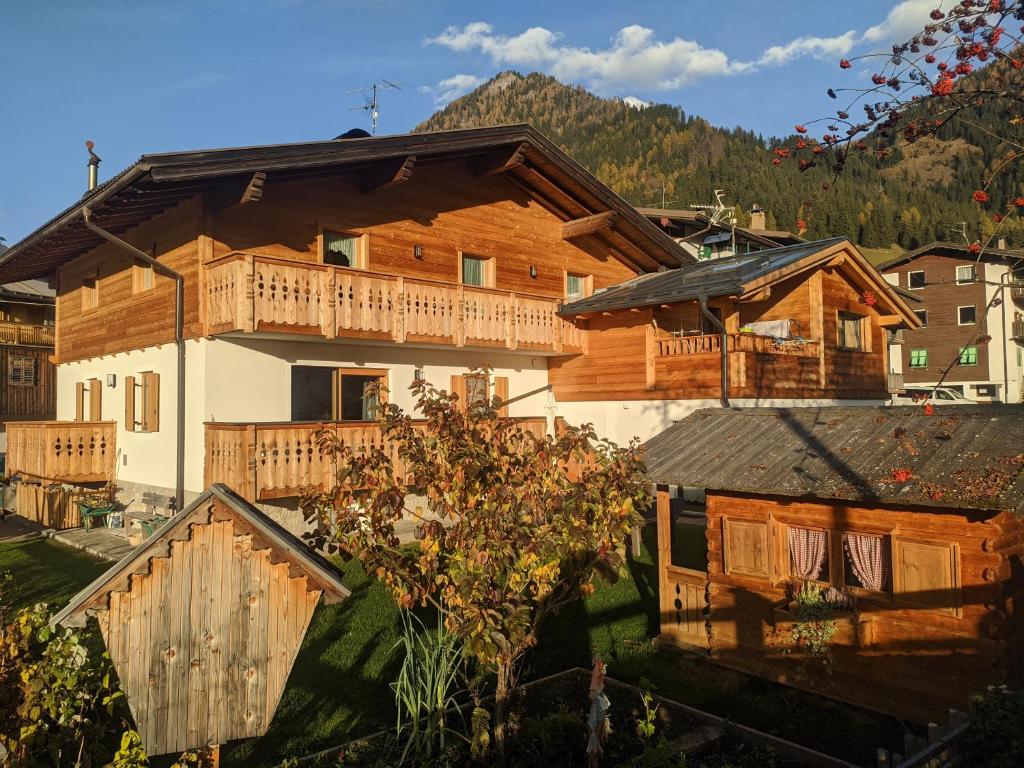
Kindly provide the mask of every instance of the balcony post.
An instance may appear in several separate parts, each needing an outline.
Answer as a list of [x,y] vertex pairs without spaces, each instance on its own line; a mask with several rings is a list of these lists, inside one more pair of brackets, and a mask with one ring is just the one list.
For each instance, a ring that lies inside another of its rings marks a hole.
[[506,342],[508,349],[513,350],[517,349],[518,345],[519,321],[519,306],[515,293],[510,292],[508,300],[508,311],[506,315]]
[[242,279],[241,284],[243,289],[241,293],[242,304],[240,318],[243,332],[252,333],[255,329],[255,296],[254,291],[255,271],[254,258],[252,254],[246,254],[242,263]]
[[456,300],[457,312],[455,320],[454,335],[455,347],[461,347],[465,346],[465,294],[463,284],[458,284],[456,291]]
[[336,270],[332,269],[328,269],[325,281],[325,286],[326,300],[322,306],[322,321],[324,335],[329,339],[334,339],[337,335],[336,304],[337,295],[336,284]]
[[393,319],[393,336],[396,343],[404,343],[406,340],[406,308],[405,281],[404,276],[397,276],[397,304],[396,313]]

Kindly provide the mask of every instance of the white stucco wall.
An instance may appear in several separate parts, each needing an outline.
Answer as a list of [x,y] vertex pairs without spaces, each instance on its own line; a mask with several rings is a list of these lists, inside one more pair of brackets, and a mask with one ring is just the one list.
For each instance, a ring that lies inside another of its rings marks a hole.
[[[998,384],[1000,397],[1005,402],[1022,402],[1022,374],[1017,343],[1011,339],[1012,325],[1015,311],[1019,311],[1006,289],[1000,286],[1001,277],[1009,271],[1005,264],[990,264],[984,264],[983,278],[986,282],[985,291],[986,305],[998,291],[1003,291],[1002,304],[989,310],[987,333],[992,336],[988,351],[989,361],[988,382]],[[973,393],[969,391],[964,393],[969,397],[974,397]],[[1002,286],[1006,285],[1004,277]],[[1007,366],[1004,370],[1004,359]]]

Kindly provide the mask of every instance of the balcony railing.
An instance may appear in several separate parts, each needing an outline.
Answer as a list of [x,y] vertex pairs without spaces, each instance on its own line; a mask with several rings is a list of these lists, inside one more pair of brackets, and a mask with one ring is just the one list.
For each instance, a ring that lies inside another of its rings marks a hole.
[[350,337],[458,346],[476,346],[568,353],[585,351],[586,332],[556,315],[559,303],[554,299],[315,264],[308,264],[237,252],[208,263],[205,274],[206,334],[265,331],[318,335],[325,338]]
[[6,461],[6,476],[18,475],[46,480],[76,483],[105,482],[113,480],[116,460],[116,436],[115,421],[82,421],[76,422],[42,421],[38,422],[8,422],[6,426],[8,446]]
[[40,325],[7,321],[0,321],[0,344],[7,344],[33,346],[54,346],[54,326]]
[[1011,338],[1017,342],[1024,343],[1024,319],[1016,319],[1012,321],[1011,334]]
[[1024,302],[1024,279],[1016,279],[1009,282],[1010,288],[1011,298],[1017,301]]
[[[810,340],[778,340],[773,337],[747,333],[727,333],[728,352],[749,352],[807,357],[817,357],[819,353],[819,342]],[[722,336],[718,334],[707,334],[658,339],[658,355],[665,356],[686,355],[720,353]]]
[[[348,446],[357,454],[373,448],[389,449],[383,438],[380,426],[377,422],[228,424],[211,422],[206,424],[205,441],[205,486],[221,481],[251,501],[293,497],[308,489],[322,490],[335,485],[338,468],[337,456],[333,453],[321,453],[317,443],[317,434],[322,430],[332,431],[342,445]],[[530,431],[539,436],[545,435],[547,426],[545,417],[518,420]],[[396,453],[392,453],[392,459],[399,476],[404,472]]]

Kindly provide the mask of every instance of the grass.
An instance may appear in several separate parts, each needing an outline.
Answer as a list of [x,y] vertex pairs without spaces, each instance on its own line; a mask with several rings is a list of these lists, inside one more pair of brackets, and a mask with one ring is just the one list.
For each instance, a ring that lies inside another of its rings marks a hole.
[[[658,632],[657,569],[650,554],[654,549],[655,526],[647,526],[642,556],[630,559],[627,573],[614,584],[602,583],[591,597],[571,606],[542,626],[540,642],[524,663],[521,680],[558,672],[572,666],[589,667],[594,653],[608,662],[610,676],[632,683],[647,681],[660,694],[865,765],[873,760],[875,747],[899,745],[903,733],[896,721],[717,667],[699,656],[655,648],[650,639]],[[227,746],[222,752],[223,766],[272,766],[289,757],[304,755],[394,725],[394,704],[389,684],[399,673],[399,611],[387,591],[352,561],[342,565],[345,583],[354,594],[340,604],[317,608],[270,729],[264,737]],[[20,597],[24,605],[41,599],[60,605],[103,570],[106,565],[46,540],[0,545],[0,569],[11,569],[27,587]],[[683,548],[690,559],[703,545],[703,528],[686,525],[688,544]],[[619,717],[624,717],[631,703],[622,702]]]
[[875,248],[859,247],[859,249],[869,262],[875,265],[883,263],[899,256],[906,251],[897,244],[893,244],[885,248]]

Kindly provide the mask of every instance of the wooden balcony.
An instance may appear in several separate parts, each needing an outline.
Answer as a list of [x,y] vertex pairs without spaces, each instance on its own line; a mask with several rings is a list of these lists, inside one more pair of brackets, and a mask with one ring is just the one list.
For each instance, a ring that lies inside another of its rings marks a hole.
[[32,346],[47,346],[52,347],[54,343],[54,326],[40,325],[7,321],[0,321],[0,344]]
[[251,333],[259,331],[312,335],[327,338],[361,338],[403,343],[418,343],[460,347],[488,347],[570,354],[585,351],[587,332],[555,315],[560,301],[548,298],[315,264],[308,264],[243,253],[234,253],[208,263],[205,270],[205,335],[235,332]]
[[[338,469],[337,455],[321,453],[316,444],[316,434],[323,429],[333,430],[341,443],[350,447],[356,453],[378,447],[386,449],[379,424],[375,422],[322,423],[318,422],[243,424],[232,424],[207,422],[205,434],[205,454],[204,485],[222,481],[251,502],[299,496],[306,489],[326,489],[334,484]],[[546,434],[547,420],[541,417],[520,420],[530,431],[539,436]],[[391,455],[400,474],[402,470],[396,455]]]
[[116,455],[116,426],[114,421],[82,421],[76,422],[41,421],[37,422],[10,422],[6,424],[8,447],[5,472],[8,477],[15,475],[44,480],[74,483],[108,482],[114,478]]
[[1024,279],[1016,279],[1009,282],[1011,298],[1018,303],[1024,303]]
[[1020,344],[1024,344],[1024,319],[1016,319],[1012,321],[1011,332],[1011,339]]

